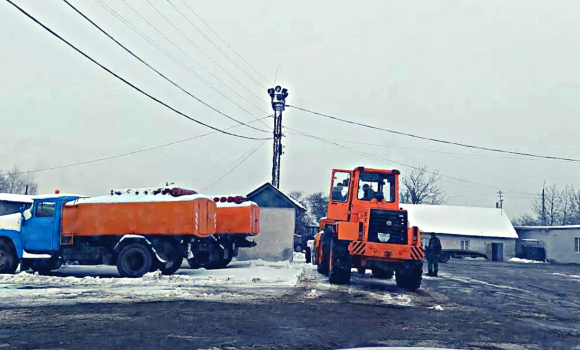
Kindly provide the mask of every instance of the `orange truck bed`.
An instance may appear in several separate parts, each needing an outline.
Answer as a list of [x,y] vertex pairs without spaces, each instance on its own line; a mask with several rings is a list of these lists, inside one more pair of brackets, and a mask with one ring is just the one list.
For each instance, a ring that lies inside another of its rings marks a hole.
[[94,200],[90,198],[67,203],[63,208],[62,217],[62,235],[67,236],[91,236],[137,234],[144,235],[192,235],[201,238],[208,237],[216,233],[216,204],[207,197],[194,195],[175,198],[166,196],[140,201],[129,197],[128,202],[125,196],[120,196]]
[[239,204],[233,203],[217,203],[217,224],[216,233],[221,234],[247,234],[253,236],[258,235],[260,228],[259,224],[260,216],[260,209],[257,204],[250,202],[244,202]]

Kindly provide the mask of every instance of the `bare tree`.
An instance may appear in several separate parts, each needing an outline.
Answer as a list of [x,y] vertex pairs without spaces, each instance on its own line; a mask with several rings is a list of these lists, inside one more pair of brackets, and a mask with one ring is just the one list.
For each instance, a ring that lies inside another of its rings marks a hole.
[[577,192],[572,184],[570,192],[571,198],[570,219],[571,217],[570,223],[572,224],[576,224],[576,225],[580,224],[580,188]]
[[525,213],[515,217],[511,220],[513,226],[535,226],[540,225],[540,222],[535,218],[531,215],[527,213]]
[[545,194],[543,199],[541,193],[533,200],[532,209],[538,220],[542,225],[553,226],[561,222],[562,212],[562,202],[556,184],[553,184],[545,189]]
[[571,216],[574,209],[573,208],[574,201],[573,196],[573,192],[574,190],[572,186],[566,185],[564,189],[560,193],[559,197],[561,212],[562,221],[562,225],[568,225],[571,221]]
[[328,207],[328,196],[323,192],[316,192],[309,195],[305,198],[308,205],[309,211],[315,219],[317,223],[321,218],[326,216]]
[[36,194],[38,186],[37,182],[35,182],[33,176],[27,176],[22,172],[15,166],[13,169],[4,173],[0,172],[0,193],[28,194]]
[[[308,233],[308,227],[314,220],[313,216],[310,214],[309,210],[297,210],[295,218],[295,233],[302,236]],[[308,204],[306,200],[302,191],[289,191],[288,196],[299,202],[302,206],[308,209]]]
[[406,174],[402,178],[401,199],[401,203],[441,205],[445,200],[445,193],[438,170],[432,172],[427,170],[426,166],[421,166],[418,168],[414,168],[411,172]]

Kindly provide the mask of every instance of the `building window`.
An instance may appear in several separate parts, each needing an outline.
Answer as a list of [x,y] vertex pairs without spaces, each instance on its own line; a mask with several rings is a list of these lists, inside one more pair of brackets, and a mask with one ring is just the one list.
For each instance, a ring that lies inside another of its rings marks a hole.
[[461,243],[461,249],[464,250],[469,250],[469,240],[462,240]]
[[580,237],[576,237],[575,240],[575,252],[580,252]]

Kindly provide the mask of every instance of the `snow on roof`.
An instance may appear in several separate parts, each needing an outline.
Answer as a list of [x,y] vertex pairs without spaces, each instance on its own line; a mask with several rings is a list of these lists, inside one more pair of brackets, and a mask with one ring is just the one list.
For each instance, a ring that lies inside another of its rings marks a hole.
[[270,187],[275,190],[291,202],[297,207],[305,211],[307,210],[304,206],[297,201],[273,186],[269,182],[265,182],[257,187],[253,190],[248,193],[248,196],[250,196],[259,190],[263,187],[266,186]]
[[59,193],[57,194],[50,194],[40,195],[36,195],[28,196],[32,199],[49,199],[67,197],[76,197],[83,198],[88,196],[86,196],[77,194]]
[[401,204],[402,208],[408,211],[409,222],[414,226],[418,226],[421,231],[426,232],[472,236],[510,238],[518,238],[517,234],[509,219],[505,213],[498,209],[492,208],[467,207],[457,206],[435,205],[423,205]]
[[0,201],[10,202],[19,203],[32,203],[33,201],[30,196],[26,195],[18,194],[4,193],[0,193]]
[[545,230],[554,229],[579,229],[580,225],[568,225],[564,226],[515,226],[514,228],[517,230],[526,230],[541,229]]
[[219,208],[234,207],[247,207],[252,205],[256,205],[257,204],[251,201],[244,201],[246,202],[238,203],[240,204],[233,202],[216,202],[216,206]]

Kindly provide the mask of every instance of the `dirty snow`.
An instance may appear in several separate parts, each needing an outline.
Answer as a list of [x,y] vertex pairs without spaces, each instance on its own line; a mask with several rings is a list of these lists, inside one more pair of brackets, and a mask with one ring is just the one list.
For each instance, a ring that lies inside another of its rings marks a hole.
[[553,275],[561,276],[569,278],[580,281],[580,275],[571,275],[559,273],[550,273]]
[[218,270],[190,269],[185,261],[182,269],[172,276],[164,276],[158,271],[149,273],[141,278],[133,279],[119,277],[116,267],[103,265],[95,266],[66,265],[47,276],[42,276],[29,272],[21,272],[14,275],[0,275],[0,305],[8,305],[16,307],[86,303],[106,303],[169,300],[192,300],[196,299],[228,301],[234,302],[255,300],[260,298],[277,296],[294,286],[308,265],[285,262],[272,263],[258,260],[239,262],[232,262],[227,268]]
[[443,309],[440,305],[437,305],[430,307],[427,309],[431,309],[439,311],[443,311]]
[[31,259],[47,259],[51,258],[51,255],[47,254],[34,254],[23,250],[22,258]]
[[20,231],[21,227],[21,219],[22,215],[19,213],[15,213],[17,214],[1,215],[0,216],[0,229],[11,230],[16,231]]
[[515,257],[508,260],[509,262],[524,263],[545,263],[547,262],[533,260],[523,259],[517,258]]

